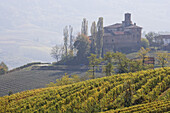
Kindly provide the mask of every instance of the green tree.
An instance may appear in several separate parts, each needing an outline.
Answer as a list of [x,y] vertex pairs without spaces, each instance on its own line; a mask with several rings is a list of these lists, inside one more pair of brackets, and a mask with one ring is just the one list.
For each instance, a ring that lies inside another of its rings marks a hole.
[[146,57],[148,57],[147,54],[149,53],[150,49],[148,48],[144,49],[143,46],[138,52],[138,56],[139,56],[142,62],[143,68],[144,66],[144,62]]
[[119,73],[125,73],[129,72],[129,68],[128,70],[129,64],[129,60],[126,56],[126,55],[120,52],[117,52],[113,54],[113,56],[114,60],[117,65],[117,70],[118,68]]
[[95,69],[96,71],[95,67],[99,66],[99,65],[101,61],[101,59],[99,59],[98,60],[97,55],[93,54],[90,54],[92,55],[88,57],[89,61],[89,67],[92,67],[92,71],[93,75],[92,73],[92,79],[96,78],[95,77]]
[[74,44],[74,47],[78,50],[77,53],[77,58],[80,60],[87,59],[87,55],[89,54],[90,46],[90,42],[89,37],[88,37],[85,35],[81,34],[80,36],[79,34]]
[[81,29],[81,34],[84,35],[88,36],[88,20],[87,22],[86,18],[83,18]]
[[1,66],[5,69],[5,73],[6,71],[7,73],[8,69],[7,65],[3,62],[1,62],[0,65]]
[[9,96],[13,94],[12,90],[11,92],[10,90],[8,93]]
[[103,41],[104,32],[103,23],[103,19],[104,18],[100,17],[97,24],[97,37],[96,41],[97,53],[98,57],[100,58],[102,55]]
[[141,47],[148,48],[149,46],[149,41],[145,38],[141,38]]
[[133,60],[129,60],[128,69],[129,71],[127,72],[134,72],[143,70],[143,67],[141,62],[137,60],[138,61]]
[[103,68],[103,70],[106,74],[106,76],[111,76],[114,71],[113,60],[113,53],[111,52],[107,52],[104,56],[103,60],[104,60],[106,64]]
[[68,27],[66,25],[63,31],[64,39],[64,43],[65,55],[67,58],[68,54],[68,37],[69,39]]
[[154,32],[150,32],[145,35],[145,36],[149,42],[149,45],[153,47],[155,44],[155,37],[159,35],[158,34]]
[[91,30],[91,46],[90,53],[96,54],[96,41],[97,33],[97,29],[95,21],[92,23]]
[[170,59],[170,53],[165,53],[157,52],[156,54],[156,58],[158,62],[159,65],[160,63],[161,67],[165,67],[165,66],[168,62]]
[[5,73],[6,71],[5,70],[1,65],[0,68],[0,75],[6,74]]

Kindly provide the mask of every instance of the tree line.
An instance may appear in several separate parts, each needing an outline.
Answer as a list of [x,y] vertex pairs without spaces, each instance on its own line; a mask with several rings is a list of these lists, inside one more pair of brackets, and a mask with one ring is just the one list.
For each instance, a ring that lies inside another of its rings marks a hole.
[[71,26],[67,26],[63,29],[64,45],[61,47],[57,46],[53,47],[51,52],[51,56],[57,60],[57,63],[59,60],[61,64],[62,63],[70,62],[70,64],[74,64],[76,62],[80,63],[78,64],[83,64],[87,63],[88,59],[87,58],[91,53],[96,54],[98,58],[102,57],[103,39],[104,32],[103,23],[103,19],[101,16],[98,20],[97,25],[95,21],[92,24],[90,30],[91,34],[92,35],[88,36],[88,22],[86,18],[83,19],[81,26],[81,32],[76,35],[78,36],[73,36],[73,27]]

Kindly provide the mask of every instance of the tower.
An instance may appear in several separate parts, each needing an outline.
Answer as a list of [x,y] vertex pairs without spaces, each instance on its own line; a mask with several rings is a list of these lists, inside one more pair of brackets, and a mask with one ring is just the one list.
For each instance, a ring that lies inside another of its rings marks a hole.
[[132,25],[131,16],[131,14],[129,13],[125,13],[125,19],[122,23],[124,27],[128,27],[128,26]]

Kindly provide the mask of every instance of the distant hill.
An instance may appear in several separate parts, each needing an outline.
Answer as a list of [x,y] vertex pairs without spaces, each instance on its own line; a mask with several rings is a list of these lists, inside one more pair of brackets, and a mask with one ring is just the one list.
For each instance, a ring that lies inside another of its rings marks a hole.
[[[170,67],[165,68],[161,68],[153,70],[149,70],[132,73],[127,73],[121,74],[95,79],[85,81],[76,83],[70,85],[60,86],[30,90],[8,96],[0,97],[0,111],[5,112],[63,112],[86,113],[106,111],[110,110],[121,109],[122,107],[122,111],[131,111],[135,110],[140,111],[152,110],[154,112],[163,112],[170,111],[169,105],[170,101],[169,95],[165,98],[161,99],[166,101],[160,101],[156,102],[162,94],[164,95],[169,93],[170,81]],[[125,101],[132,103],[128,105],[138,105],[136,106],[131,106],[128,108],[124,108],[126,103]],[[131,97],[131,102],[126,100]],[[130,93],[132,96],[128,97]],[[147,107],[151,105],[151,108]]]

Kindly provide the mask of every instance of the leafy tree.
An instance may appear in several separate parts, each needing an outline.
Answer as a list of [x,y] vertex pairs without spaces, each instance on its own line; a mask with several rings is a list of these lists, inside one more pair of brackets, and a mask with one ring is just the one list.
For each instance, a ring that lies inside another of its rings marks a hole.
[[141,62],[137,60],[138,61],[133,60],[129,60],[128,69],[129,71],[127,72],[134,72],[143,70],[143,67]]
[[114,71],[113,60],[113,53],[111,52],[107,52],[104,56],[103,60],[107,63],[106,64],[103,68],[103,70],[106,74],[106,76],[111,76]]
[[0,75],[6,74],[5,73],[6,71],[5,70],[1,65],[0,68]]
[[141,47],[148,48],[149,46],[149,41],[145,38],[141,38]]
[[84,35],[88,36],[88,20],[87,22],[86,18],[83,18],[81,29],[81,34]]
[[5,72],[9,71],[8,70],[8,69],[7,65],[3,62],[2,63],[1,61],[0,66],[4,68]]
[[5,73],[9,70],[8,69],[7,65],[3,62],[1,62],[0,65],[0,75],[6,74]]
[[155,44],[154,40],[156,39],[154,39],[157,35],[158,37],[158,34],[154,32],[150,32],[145,35],[145,36],[149,42],[150,46],[154,46],[154,42]]
[[62,51],[60,47],[56,45],[56,46],[53,47],[51,51],[51,55],[54,59],[58,60],[56,61],[58,62],[62,55]]
[[95,77],[95,67],[97,67],[100,63],[101,61],[102,60],[97,58],[97,55],[93,54],[90,54],[92,55],[88,57],[89,61],[89,67],[92,67],[92,74],[93,72],[92,76],[93,80]]
[[10,90],[8,93],[9,96],[13,94],[12,90],[11,92]]
[[150,50],[149,48],[144,49],[143,46],[138,52],[138,56],[139,56],[142,62],[143,67],[144,66],[144,62],[146,57],[149,57],[147,55]]
[[91,53],[96,54],[96,41],[97,33],[97,29],[95,21],[92,23],[91,30],[91,47],[90,51]]
[[64,39],[64,43],[65,55],[67,58],[68,52],[68,38],[69,36],[68,31],[68,27],[66,25],[63,31]]
[[77,58],[80,60],[86,59],[88,54],[89,54],[90,44],[90,42],[89,37],[86,36],[82,34],[80,35],[78,35],[77,39],[74,44],[74,47],[78,50],[77,53]]
[[170,59],[170,53],[165,53],[157,52],[156,55],[157,55],[156,58],[158,60],[158,64],[162,65],[161,66],[161,67],[165,67],[165,63],[166,65]]
[[117,52],[113,54],[113,56],[114,60],[117,65],[117,70],[118,68],[119,73],[125,73],[129,71],[128,66],[129,68],[129,60],[126,56],[126,55],[120,52]]
[[103,41],[104,32],[103,23],[103,19],[104,18],[100,17],[97,24],[97,37],[96,41],[97,53],[98,57],[100,58],[102,55]]

